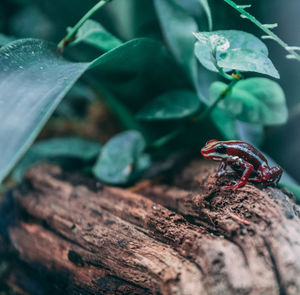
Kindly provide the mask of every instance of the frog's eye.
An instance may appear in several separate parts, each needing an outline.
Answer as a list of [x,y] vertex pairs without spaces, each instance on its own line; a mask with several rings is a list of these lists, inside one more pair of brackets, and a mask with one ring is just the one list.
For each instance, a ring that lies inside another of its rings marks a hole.
[[227,150],[225,146],[223,145],[217,145],[215,149],[216,149],[216,152],[221,154],[225,154]]

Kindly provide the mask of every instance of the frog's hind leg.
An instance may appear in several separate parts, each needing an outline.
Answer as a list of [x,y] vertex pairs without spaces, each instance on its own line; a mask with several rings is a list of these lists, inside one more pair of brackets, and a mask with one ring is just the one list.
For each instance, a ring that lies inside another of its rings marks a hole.
[[270,180],[274,185],[277,185],[282,175],[283,171],[283,170],[280,166],[276,166],[270,169],[270,171],[271,175]]
[[228,170],[226,169],[227,167],[227,162],[223,161],[221,161],[217,171],[217,176],[219,177],[225,175],[235,175],[236,173],[236,172],[232,170]]
[[239,162],[240,166],[244,168],[244,171],[242,176],[239,181],[234,185],[230,186],[226,186],[222,188],[224,189],[231,189],[235,190],[245,185],[247,181],[251,175],[253,170],[254,170],[254,166],[253,165],[249,163],[244,160],[240,159]]
[[259,182],[263,182],[263,180],[261,178],[257,177],[252,177],[254,178],[249,178],[248,181]]

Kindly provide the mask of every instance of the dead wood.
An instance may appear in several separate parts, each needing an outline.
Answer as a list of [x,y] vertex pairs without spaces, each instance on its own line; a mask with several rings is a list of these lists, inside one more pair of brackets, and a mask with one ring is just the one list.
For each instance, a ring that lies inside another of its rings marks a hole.
[[[8,284],[24,294],[55,294],[59,294],[124,294],[300,294],[300,209],[289,196],[278,189],[260,187],[249,184],[237,191],[225,191],[220,188],[233,179],[228,177],[216,180],[213,164],[203,161],[195,161],[169,179],[167,184],[139,184],[133,188],[123,189],[103,186],[93,180],[64,174],[57,167],[42,165],[29,171],[23,184],[7,196],[7,204],[3,206],[1,223],[5,224],[6,234],[2,233],[3,253],[12,253],[15,266],[8,271],[5,277]],[[32,282],[24,287],[17,278]]]

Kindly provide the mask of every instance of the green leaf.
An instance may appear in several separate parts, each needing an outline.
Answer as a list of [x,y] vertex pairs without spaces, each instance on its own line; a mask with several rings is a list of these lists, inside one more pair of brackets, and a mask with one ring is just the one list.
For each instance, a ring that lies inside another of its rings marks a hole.
[[75,41],[71,43],[71,45],[75,45],[81,42],[83,42],[105,51],[111,50],[112,49],[122,44],[122,42],[117,38],[110,33],[99,23],[93,20],[87,20],[83,25],[77,32]]
[[29,39],[25,40],[19,40],[5,46],[0,49],[0,99],[1,103],[0,116],[0,149],[2,155],[0,159],[0,182],[5,177],[19,159],[29,147],[41,129],[61,100],[88,67],[89,63],[73,63],[62,59],[54,46],[42,41]]
[[150,164],[150,159],[148,155],[143,153],[146,146],[143,136],[138,131],[127,131],[117,135],[111,139],[105,144],[93,169],[93,172],[96,177],[105,182],[112,184],[126,184],[140,175]]
[[234,69],[239,71],[250,72],[255,72],[268,75],[276,78],[280,77],[278,72],[272,63],[270,59],[263,54],[252,50],[244,50],[242,49],[237,51],[230,51],[221,55],[221,59],[218,61],[218,65],[223,68],[229,68]]
[[178,5],[172,0],[154,0],[154,4],[156,9],[163,33],[168,45],[176,58],[181,65],[186,69],[191,79],[195,82],[196,76],[196,63],[194,57],[193,51],[194,43],[194,38],[192,33],[198,30],[197,22],[189,15]]
[[183,119],[188,117],[196,113],[200,108],[201,103],[199,99],[195,93],[191,91],[179,90],[165,93],[158,97],[153,100],[145,106],[138,112],[137,117],[142,120],[162,120]]
[[23,175],[26,169],[37,162],[43,161],[47,160],[52,162],[57,163],[61,160],[69,159],[70,161],[74,161],[74,159],[83,161],[84,162],[89,162],[96,158],[100,151],[101,147],[99,143],[87,140],[77,137],[60,137],[62,138],[57,138],[40,141],[36,144],[31,147],[22,160],[13,172],[12,176],[16,181],[21,181]]
[[[114,49],[109,51],[90,63],[81,63],[71,62],[63,59],[55,44],[49,43],[41,40],[31,39],[19,40],[8,44],[0,49],[0,100],[1,104],[0,113],[0,148],[1,152],[0,165],[0,183],[32,143],[61,100],[86,70],[99,66],[98,77],[104,83],[112,88],[116,88],[118,84],[124,84],[124,75],[129,75],[140,78],[139,91],[143,94],[159,80],[163,84],[167,84],[171,78],[169,70],[173,64],[167,52],[160,43],[149,39],[142,38],[129,41]],[[118,75],[122,75],[118,81],[110,81]],[[130,95],[136,89],[133,89],[126,94]],[[145,72],[148,67],[152,71]],[[154,63],[156,69],[152,68]],[[177,77],[172,83],[177,81]],[[164,89],[163,85],[160,90]]]
[[[264,78],[248,78],[250,79],[240,81],[235,85],[230,94],[218,104],[218,107],[227,113],[231,117],[244,122],[267,125],[273,125],[282,124],[287,121],[288,115],[284,93],[281,87],[274,81]],[[220,82],[215,82],[211,85],[210,92],[210,98],[212,102],[215,101],[222,91],[226,88],[227,84]]]
[[221,68],[226,72],[234,70],[249,72],[255,72],[268,75],[279,79],[279,74],[269,58],[268,57],[268,49],[262,41],[253,35],[242,31],[232,30],[223,30],[225,31],[201,32],[194,35],[200,40],[195,43],[195,55],[203,66],[209,70],[218,72],[217,67]]

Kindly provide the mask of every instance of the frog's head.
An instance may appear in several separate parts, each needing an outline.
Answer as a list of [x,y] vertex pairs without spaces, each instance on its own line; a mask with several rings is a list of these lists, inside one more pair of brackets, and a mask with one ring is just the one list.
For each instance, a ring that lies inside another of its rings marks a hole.
[[223,142],[213,139],[207,142],[205,146],[201,149],[201,153],[204,158],[211,159],[219,161],[223,160],[227,156],[226,151],[227,153],[227,149]]

